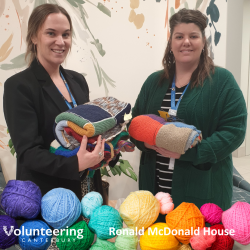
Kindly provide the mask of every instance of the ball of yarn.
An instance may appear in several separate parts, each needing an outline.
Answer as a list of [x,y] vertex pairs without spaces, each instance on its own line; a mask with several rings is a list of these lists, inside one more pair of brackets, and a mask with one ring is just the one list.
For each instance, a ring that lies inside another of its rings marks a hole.
[[170,229],[166,223],[156,223],[149,227],[140,238],[140,246],[142,250],[153,250],[157,249],[164,250],[177,250],[179,247],[179,243],[177,239],[171,234],[171,230]]
[[63,231],[63,233],[58,235],[56,242],[57,245],[60,250],[72,250],[77,249],[86,250],[90,247],[94,240],[94,235],[89,229],[85,221],[81,221],[68,228]]
[[196,236],[196,234],[191,237],[190,242],[191,245],[194,250],[205,250],[210,247],[211,247],[213,243],[214,243],[216,239],[216,235],[213,235],[209,232],[207,227],[200,229],[198,229],[198,233]]
[[15,220],[12,218],[6,215],[0,215],[0,249],[5,249],[10,247],[16,244],[18,244],[18,237],[14,234],[14,230],[19,228]]
[[213,246],[207,249],[209,250],[232,250],[234,245],[234,241],[225,231],[225,229],[223,225],[221,224],[217,224],[219,225],[214,225],[211,227],[210,228],[211,232],[212,230],[216,230],[216,241],[211,245]]
[[172,199],[170,194],[169,193],[159,192],[154,196],[159,200],[160,204],[160,213],[163,214],[167,214],[173,210],[174,208],[173,200]]
[[189,244],[185,244],[181,245],[178,249],[179,250],[192,250],[192,249]]
[[82,215],[86,218],[90,219],[91,216],[94,210],[99,207],[102,206],[103,202],[103,199],[100,193],[92,191],[84,196],[81,201],[81,209]]
[[138,231],[144,227],[144,230],[155,222],[159,215],[160,209],[160,203],[151,192],[147,191],[137,191],[135,192],[131,192],[121,205],[119,211],[122,218],[127,226],[131,229],[136,230]]
[[34,183],[30,181],[10,180],[7,184],[1,196],[1,204],[6,213],[10,216],[14,218],[21,217],[28,219],[33,219],[37,217],[40,212],[42,195],[39,187]]
[[112,243],[106,240],[102,240],[97,238],[96,242],[91,246],[90,250],[116,250],[116,248],[114,244],[115,243]]
[[99,239],[103,239],[104,240],[112,238],[116,236],[116,230],[121,229],[123,226],[122,219],[119,214],[117,210],[112,207],[104,205],[94,210],[88,225],[91,231],[95,233]]
[[70,190],[62,188],[55,188],[50,191],[43,196],[41,204],[41,212],[42,216],[47,223],[54,228],[59,229],[70,227],[79,217],[81,213],[81,204],[79,200],[75,194]]
[[123,228],[116,239],[115,244],[116,249],[119,250],[137,250],[138,238],[134,230],[127,228]]
[[221,218],[223,211],[218,205],[211,203],[207,203],[202,206],[201,206],[200,210],[203,215],[205,218],[205,222],[207,222],[212,225],[219,224],[221,222]]
[[50,236],[52,232],[52,231],[46,223],[42,221],[38,220],[31,220],[33,221],[28,221],[24,222],[20,228],[21,232],[25,232],[23,233],[25,234],[21,233],[19,236],[19,244],[22,250],[42,250],[47,249],[50,245],[52,236]]
[[192,236],[192,230],[198,229],[198,227],[203,228],[205,225],[205,221],[203,216],[198,208],[195,204],[183,202],[176,208],[166,216],[166,222],[172,231],[173,229],[177,230],[177,234],[176,237],[180,242],[184,244],[188,244],[190,239]]
[[224,212],[223,211],[222,218],[222,222],[225,228],[229,230],[233,229],[235,233],[231,235],[231,239],[232,238],[238,242],[243,245],[248,245],[250,242],[250,205],[246,202],[242,202],[238,201],[230,208]]

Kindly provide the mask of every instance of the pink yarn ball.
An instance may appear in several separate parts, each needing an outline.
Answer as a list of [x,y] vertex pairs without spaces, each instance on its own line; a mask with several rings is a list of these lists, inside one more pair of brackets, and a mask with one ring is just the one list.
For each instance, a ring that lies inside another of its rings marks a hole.
[[222,222],[225,228],[225,229],[229,230],[233,229],[235,233],[234,234],[230,234],[231,238],[243,245],[248,245],[250,242],[250,204],[243,202],[238,201],[230,208],[224,212],[223,211],[222,218]]
[[[196,250],[205,250],[210,247],[211,247],[213,243],[214,243],[216,239],[216,235],[209,234],[208,228],[205,227],[205,228],[200,229],[199,227],[199,234],[197,235],[193,235],[190,240],[190,243],[193,249]],[[206,229],[206,232],[204,232],[204,229]]]
[[223,211],[218,205],[211,203],[205,203],[200,209],[201,212],[205,218],[205,222],[207,222],[211,224],[212,225],[219,224],[221,222],[221,218]]
[[170,194],[169,193],[159,192],[155,195],[156,199],[158,199],[160,203],[160,213],[164,215],[169,213],[170,212],[174,209],[174,206],[173,201]]

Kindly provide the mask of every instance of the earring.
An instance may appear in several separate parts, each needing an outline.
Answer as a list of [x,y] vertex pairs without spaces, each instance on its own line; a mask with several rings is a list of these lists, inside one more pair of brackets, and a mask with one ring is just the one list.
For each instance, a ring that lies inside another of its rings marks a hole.
[[204,53],[204,49],[202,49],[203,54]]
[[173,53],[171,49],[170,51],[171,55]]

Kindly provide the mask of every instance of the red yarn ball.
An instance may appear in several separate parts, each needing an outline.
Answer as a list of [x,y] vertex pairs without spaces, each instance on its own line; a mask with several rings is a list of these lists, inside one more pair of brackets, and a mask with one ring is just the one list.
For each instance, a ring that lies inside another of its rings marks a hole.
[[205,218],[205,222],[207,222],[211,224],[212,225],[219,224],[221,221],[223,211],[218,205],[211,203],[207,203],[202,206],[201,206],[200,210],[203,215]]
[[234,245],[234,240],[228,235],[226,235],[225,229],[223,225],[221,224],[217,224],[219,225],[215,225],[211,227],[210,228],[210,233],[214,228],[217,232],[216,237],[216,241],[211,245],[213,246],[207,249],[209,250],[232,250]]

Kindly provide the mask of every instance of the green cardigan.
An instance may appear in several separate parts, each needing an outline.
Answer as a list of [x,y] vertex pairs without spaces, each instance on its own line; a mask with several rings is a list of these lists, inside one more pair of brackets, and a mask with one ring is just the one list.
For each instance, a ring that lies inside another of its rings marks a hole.
[[[181,101],[176,115],[187,124],[193,125],[197,128],[202,131],[203,141],[195,147],[190,149],[175,162],[172,186],[172,196],[176,208],[181,202],[190,202],[196,204],[199,208],[206,203],[215,203],[224,210],[228,209],[231,205],[232,194],[233,190],[233,165],[231,153],[239,147],[245,139],[247,116],[246,104],[241,91],[232,74],[227,70],[222,68],[216,67],[211,79],[207,78],[202,85],[194,88],[189,86]],[[144,114],[158,114],[163,99],[169,86],[168,80],[165,80],[162,85],[158,84],[162,71],[158,71],[150,75],[143,85],[139,94],[132,112],[133,117]],[[144,147],[144,143],[131,138],[131,140],[142,152],[140,163],[139,176],[139,190],[147,190],[155,194],[155,176],[156,154],[155,150],[150,150]]]

